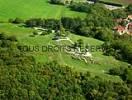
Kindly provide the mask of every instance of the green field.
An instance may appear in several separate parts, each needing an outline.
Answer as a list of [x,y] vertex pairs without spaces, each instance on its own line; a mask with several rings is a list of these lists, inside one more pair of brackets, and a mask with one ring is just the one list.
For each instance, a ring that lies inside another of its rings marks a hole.
[[[94,75],[98,75],[103,77],[107,79],[114,80],[116,79],[118,82],[120,79],[121,78],[114,76],[112,76],[105,74],[104,73],[105,70],[107,72],[110,68],[115,67],[126,66],[127,64],[127,63],[119,61],[114,58],[110,56],[105,56],[101,53],[103,52],[92,52],[94,59],[97,63],[95,64],[90,63],[86,64],[85,62],[80,60],[74,59],[68,54],[62,51],[63,52],[54,52],[50,51],[48,52],[44,52],[40,50],[41,51],[35,52],[28,52],[36,58],[37,62],[47,62],[51,61],[56,60],[61,64],[70,66],[71,67],[75,70],[84,72],[89,71]],[[3,32],[7,34],[8,35],[13,35],[17,36],[18,39],[20,43],[31,46],[37,46],[39,45],[40,47],[43,46],[50,44],[50,45],[57,44],[57,42],[53,40],[52,39],[54,35],[53,33],[52,33],[48,35],[42,36],[30,37],[30,36],[34,30],[33,29],[21,27],[21,25],[17,25],[6,23],[1,23],[0,26],[0,32]],[[71,40],[75,42],[76,40],[81,39],[83,40],[85,44],[94,45],[100,45],[104,42],[91,38],[83,37],[84,36],[79,36],[74,34],[70,34],[69,36],[71,39]],[[65,41],[63,42],[65,43],[61,42],[62,44],[66,43],[69,44],[69,42]]]
[[[74,17],[80,17],[82,18],[86,16],[86,15],[87,14],[83,13],[72,11],[68,8],[65,6],[60,5],[56,5],[50,4],[48,1],[50,0],[27,0],[29,1],[25,0],[0,0],[0,21],[4,21],[9,19],[10,18],[14,18],[18,17],[23,19],[36,18],[59,18],[63,16]],[[124,5],[128,5],[128,4],[132,3],[132,1],[130,0],[101,0],[104,1],[112,2],[116,3],[120,3]],[[77,0],[79,1],[81,0]]]
[[63,16],[75,17],[79,17],[78,16],[82,18],[86,15],[85,13],[81,13],[72,11],[68,8],[64,6],[58,5],[53,5],[48,2],[48,0],[0,0],[0,21],[7,20],[10,18],[15,18],[17,17],[25,19],[32,18],[59,18]]

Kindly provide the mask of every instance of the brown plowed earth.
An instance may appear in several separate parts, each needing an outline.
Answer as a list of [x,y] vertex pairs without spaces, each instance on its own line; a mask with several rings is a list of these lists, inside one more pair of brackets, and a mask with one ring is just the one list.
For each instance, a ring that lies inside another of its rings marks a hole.
[[132,0],[122,0],[123,2],[128,4],[132,4]]

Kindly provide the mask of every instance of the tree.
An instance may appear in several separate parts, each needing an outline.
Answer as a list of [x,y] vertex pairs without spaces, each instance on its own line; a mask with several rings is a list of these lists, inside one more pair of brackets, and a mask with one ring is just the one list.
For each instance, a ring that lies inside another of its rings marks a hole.
[[73,45],[73,47],[75,50],[78,46],[81,50],[83,46],[84,48],[84,41],[82,39],[78,39]]
[[69,35],[69,32],[66,32],[66,31],[61,22],[60,20],[60,30],[57,34],[57,35],[65,37]]
[[94,34],[92,34],[93,32],[92,31],[92,27],[83,27],[79,28],[79,33],[78,31],[79,35],[88,36],[93,36],[94,38]]
[[114,36],[112,31],[107,28],[100,28],[102,29],[97,29],[96,32],[95,38],[105,41],[110,41],[114,39]]
[[127,16],[127,12],[126,14],[125,10],[119,9],[115,10],[114,9],[111,13],[112,17],[115,19],[122,18],[126,18]]
[[17,24],[23,23],[24,21],[20,18],[16,18],[14,19],[9,19],[9,22]]
[[132,12],[132,4],[129,4],[127,8],[126,9],[127,12],[131,14]]
[[5,33],[0,33],[0,40],[6,40],[7,39],[7,35],[3,34]]
[[9,39],[7,40],[13,41],[17,41],[17,40],[16,36],[11,36],[7,38]]
[[34,30],[33,35],[38,35],[38,33],[39,32],[35,31]]
[[98,0],[91,0],[95,3],[98,3],[100,1]]
[[56,4],[64,4],[65,2],[65,0],[50,0],[51,3]]

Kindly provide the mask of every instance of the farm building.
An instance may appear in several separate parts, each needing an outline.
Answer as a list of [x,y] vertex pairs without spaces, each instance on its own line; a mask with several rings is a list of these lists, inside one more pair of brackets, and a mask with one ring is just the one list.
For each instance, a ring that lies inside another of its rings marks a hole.
[[[115,30],[120,34],[118,35],[122,35],[126,33],[130,35],[132,35],[132,21],[131,23],[132,19],[132,15],[127,15],[129,16],[125,19],[121,19],[123,18],[117,19],[115,20],[119,25],[115,27],[114,26],[114,30]],[[119,24],[123,22],[127,23],[126,24],[126,25],[123,26]]]
[[127,30],[128,28],[128,34],[131,35],[132,35],[132,23],[129,23],[128,26]]
[[126,33],[125,27],[120,25],[115,27],[114,26],[114,30],[116,30],[120,35],[124,35],[122,34]]

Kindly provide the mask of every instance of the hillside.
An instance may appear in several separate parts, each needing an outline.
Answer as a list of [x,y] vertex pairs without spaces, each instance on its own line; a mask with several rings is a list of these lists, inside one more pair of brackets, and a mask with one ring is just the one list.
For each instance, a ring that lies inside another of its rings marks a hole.
[[[49,62],[55,60],[59,62],[59,63],[63,65],[67,65],[71,67],[73,69],[77,71],[86,72],[86,71],[90,71],[92,74],[93,75],[99,75],[103,77],[104,79],[108,79],[113,80],[116,78],[117,81],[120,81],[120,79],[119,77],[115,77],[104,74],[104,70],[105,71],[107,72],[110,68],[114,67],[113,66],[118,68],[119,67],[123,65],[126,66],[127,64],[127,63],[119,61],[114,58],[110,56],[111,57],[105,56],[102,54],[103,53],[98,51],[92,52],[92,54],[93,56],[95,61],[97,62],[96,64],[92,64],[92,63],[87,64],[83,61],[77,59],[73,59],[70,55],[65,53],[66,52],[60,51],[62,52],[53,52],[51,51],[47,52],[43,52],[42,50],[38,50],[40,51],[34,52],[36,51],[32,52],[33,51],[29,52],[29,53],[34,56],[38,63],[39,62],[43,63],[45,62]],[[41,46],[57,44],[58,43],[52,40],[52,39],[54,36],[55,35],[51,33],[51,34],[43,36],[39,35],[35,37],[30,37],[30,36],[34,30],[34,29],[25,28],[23,27],[11,24],[2,24],[1,22],[0,27],[0,31],[5,33],[10,36],[14,35],[15,37],[16,35],[19,41],[19,42],[30,47],[31,47],[31,51],[34,47],[32,46],[38,46],[43,47]],[[72,34],[68,37],[71,38],[73,42],[77,41],[79,39],[83,39],[83,40],[85,44],[89,44],[91,46],[100,46],[103,42],[96,39],[90,38],[85,37]],[[65,44],[70,44],[70,42],[65,41],[63,42],[59,42],[64,45]]]
[[[0,17],[1,21],[7,20],[10,18],[14,18],[19,17],[24,19],[33,18],[48,18],[46,19],[53,18],[59,18],[63,16],[75,17],[80,16],[81,18],[85,16],[85,13],[79,12],[71,11],[67,8],[65,6],[59,5],[54,5],[49,3],[48,0],[33,0],[29,1],[19,0],[10,1],[4,0],[6,1],[0,0],[0,12],[4,12],[2,13],[0,13]],[[95,63],[94,64],[90,62],[91,63],[86,64],[85,61],[75,59],[71,56],[65,52],[45,52],[40,51],[36,52],[30,52],[30,54],[34,56],[37,62],[39,62],[43,63],[55,60],[59,62],[59,63],[63,65],[67,65],[78,71],[89,71],[95,75],[101,75],[105,78],[107,79],[108,78],[114,80],[112,79],[117,78],[117,81],[121,81],[119,77],[115,77],[113,78],[105,73],[103,72],[107,72],[110,68],[115,67],[119,67],[122,65],[127,66],[127,63],[117,60],[113,57],[111,56],[107,56],[103,55],[103,52],[97,52],[99,51],[92,52],[93,58]],[[42,36],[40,35],[35,37],[31,37],[31,36],[35,30],[32,28],[28,28],[18,24],[0,23],[0,32],[3,32],[8,35],[13,35],[17,37],[20,43],[25,44],[23,45],[33,46],[40,45],[38,46],[49,45],[66,44],[70,44],[70,43],[66,41],[58,43],[52,40],[55,34],[51,33],[47,35]],[[82,39],[84,42],[84,44],[87,44],[91,46],[101,46],[104,42],[100,40],[94,39],[93,37],[89,37],[81,36],[70,33],[69,38],[75,43],[77,40]],[[105,24],[108,25],[110,25],[110,23],[104,21],[104,18],[102,18],[103,26],[103,28]],[[97,17],[96,20],[94,24],[98,23],[100,23],[100,22]],[[89,19],[92,21],[91,23],[93,23],[93,20]],[[103,8],[100,8],[100,12],[102,9]],[[95,32],[96,31],[93,31],[93,35]],[[103,10],[106,11],[108,10]],[[97,25],[98,28],[98,24]]]
[[[112,82],[104,80],[103,80],[97,76],[92,78],[89,72],[85,73],[75,72],[70,68],[67,66],[61,65],[54,61],[48,63],[42,64],[37,64],[32,56],[29,56],[27,52],[24,53],[19,49],[17,39],[7,36],[3,34],[0,34],[0,42],[1,40],[0,49],[0,100],[87,100],[91,99],[91,100],[95,99],[96,100],[100,99],[104,100],[110,98],[130,98],[130,93],[129,88],[126,83],[121,84],[120,82]],[[113,96],[111,92],[117,95]],[[106,91],[103,90],[105,89]]]
[[[130,1],[116,0],[108,0],[108,2],[121,3],[126,6],[114,9],[109,9],[104,5],[100,3],[86,3],[62,2],[56,0],[51,2],[54,4],[49,3],[49,0],[0,0],[0,100],[132,100],[132,30],[132,5],[127,6]],[[125,25],[129,26],[126,28],[121,28]],[[83,0],[75,0],[77,2],[79,2]],[[120,27],[116,29],[115,26],[120,26]],[[121,30],[122,34],[119,34]],[[128,32],[122,30],[124,29]]]

